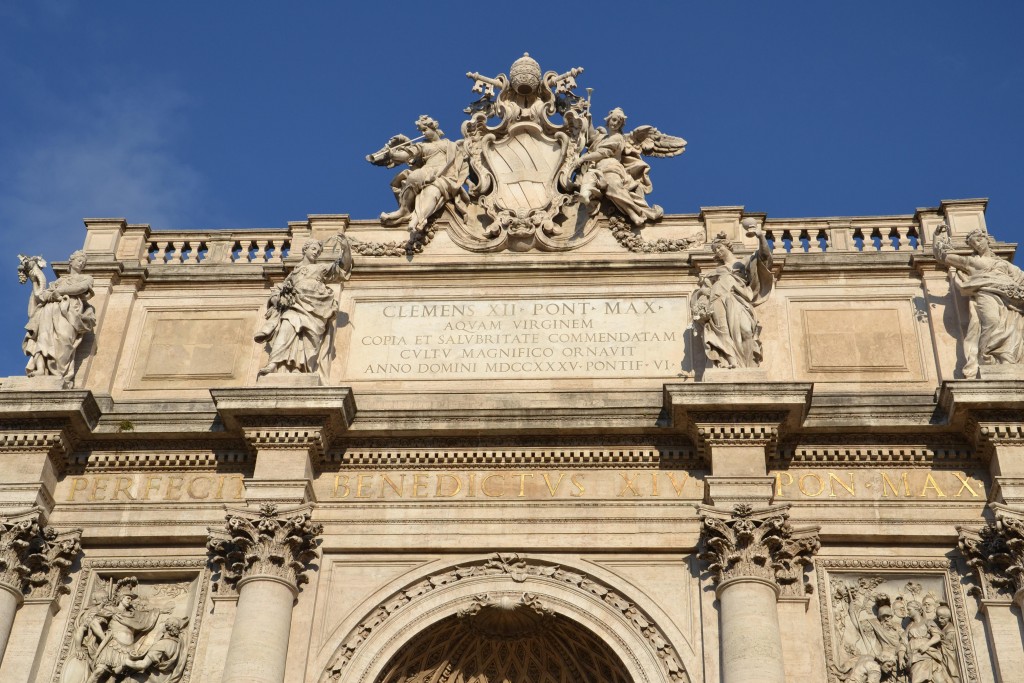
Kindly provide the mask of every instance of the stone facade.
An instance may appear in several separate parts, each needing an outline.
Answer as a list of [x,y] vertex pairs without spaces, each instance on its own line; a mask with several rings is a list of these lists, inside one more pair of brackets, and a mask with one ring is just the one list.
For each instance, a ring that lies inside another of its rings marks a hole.
[[[675,156],[686,142],[643,125],[626,134],[622,109],[597,128],[575,83],[582,69],[543,74],[523,57],[505,77],[470,75],[479,94],[459,141],[449,143],[429,116],[417,122],[426,142],[397,135],[370,162],[408,167],[393,183],[400,209],[374,221],[318,214],[276,230],[158,231],[120,219],[88,219],[83,252],[53,267],[69,290],[49,295],[38,256],[21,260],[36,306],[28,374],[0,382],[0,681],[74,683],[129,680],[162,683],[403,683],[435,681],[730,683],[801,681],[1011,682],[1024,667],[1020,614],[1024,591],[1024,374],[1016,360],[1021,273],[1008,263],[1015,247],[988,237],[984,200],[958,200],[899,216],[775,219],[737,207],[706,207],[695,215],[664,215],[644,198],[651,186],[642,156]],[[544,183],[503,169],[514,149],[552,158]],[[37,344],[49,326],[63,334]]]

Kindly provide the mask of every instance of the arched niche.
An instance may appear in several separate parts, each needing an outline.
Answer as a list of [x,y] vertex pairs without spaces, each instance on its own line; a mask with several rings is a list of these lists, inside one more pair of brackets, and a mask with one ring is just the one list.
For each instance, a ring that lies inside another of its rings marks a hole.
[[519,605],[511,610],[525,616],[524,609],[541,610],[566,623],[563,627],[596,639],[607,661],[616,661],[625,683],[690,683],[690,679],[675,651],[658,625],[620,590],[575,569],[543,560],[528,560],[515,555],[499,555],[440,570],[411,583],[389,595],[376,605],[341,639],[320,674],[319,683],[400,683],[392,679],[388,667],[401,660],[408,646],[452,626],[452,617],[466,619],[470,610],[481,609],[489,602],[502,601],[507,605]]

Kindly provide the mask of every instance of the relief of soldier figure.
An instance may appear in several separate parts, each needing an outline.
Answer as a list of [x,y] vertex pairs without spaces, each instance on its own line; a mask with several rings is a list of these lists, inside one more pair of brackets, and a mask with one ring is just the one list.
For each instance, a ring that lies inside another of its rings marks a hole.
[[592,123],[590,89],[586,98],[576,94],[576,78],[584,69],[577,67],[564,73],[542,72],[539,64],[527,54],[514,62],[507,75],[491,77],[476,73],[467,74],[481,98],[466,109],[469,119],[463,123],[461,141],[445,140],[436,120],[424,114],[415,122],[421,136],[411,139],[404,135],[393,136],[383,148],[365,158],[371,163],[389,168],[408,165],[391,181],[399,209],[380,215],[383,226],[406,224],[413,231],[420,231],[447,206],[455,226],[449,229],[453,241],[474,251],[543,249],[553,251],[575,248],[587,240],[599,215],[621,215],[637,228],[661,219],[664,210],[645,199],[652,189],[646,157],[673,157],[685,151],[686,141],[645,125],[625,131],[626,114],[619,106],[611,110],[600,127]]
[[61,678],[62,683],[114,683],[122,681],[136,681],[142,683],[175,683],[182,678],[186,663],[184,630],[188,623],[188,617],[173,618],[174,605],[151,609],[139,594],[139,581],[134,577],[125,577],[117,580],[109,579],[105,590],[94,596],[93,604],[76,619],[72,641],[72,656],[67,662]]
[[855,581],[834,580],[832,599],[836,653],[829,667],[834,680],[844,683],[961,683],[960,657],[958,647],[959,636],[948,604],[943,603],[935,590],[928,590],[918,582],[908,581],[902,586],[894,586],[881,577],[863,577]]

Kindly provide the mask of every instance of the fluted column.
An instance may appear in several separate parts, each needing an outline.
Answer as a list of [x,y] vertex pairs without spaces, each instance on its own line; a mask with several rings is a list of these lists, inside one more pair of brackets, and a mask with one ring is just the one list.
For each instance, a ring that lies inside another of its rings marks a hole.
[[[32,653],[11,651],[12,658],[7,656],[8,645],[12,640],[12,630],[18,610],[27,599],[37,603],[45,603],[46,609],[65,589],[63,583],[71,566],[81,550],[79,542],[81,529],[61,533],[41,524],[42,509],[32,508],[23,512],[0,517],[0,681],[15,681],[23,665],[32,665],[41,633],[36,628],[32,634],[18,634],[29,637]],[[15,666],[9,659],[19,660]],[[32,654],[26,663],[25,654]],[[27,639],[21,636],[19,642]]]
[[719,605],[721,669],[723,683],[785,683],[785,671],[777,602],[782,592],[805,592],[804,570],[819,547],[816,527],[796,531],[788,523],[788,506],[776,506],[755,510],[749,504],[738,504],[731,511],[698,505],[701,521],[703,549],[700,558],[706,562],[715,582]]
[[322,526],[311,521],[311,505],[280,511],[271,503],[264,503],[257,514],[250,510],[228,509],[225,528],[210,530],[209,548],[214,563],[220,566],[223,580],[235,586],[238,592],[238,602],[221,683],[280,683],[284,681],[293,604],[300,586],[308,580],[304,573],[313,558]]
[[998,503],[991,505],[995,521],[979,529],[958,528],[960,549],[970,566],[974,568],[977,585],[972,592],[980,599],[987,626],[986,633],[989,641],[998,680],[1004,682],[1017,681],[1024,670],[1024,635],[1020,616],[1010,608],[1015,604],[1019,610],[1024,610],[1024,513]]

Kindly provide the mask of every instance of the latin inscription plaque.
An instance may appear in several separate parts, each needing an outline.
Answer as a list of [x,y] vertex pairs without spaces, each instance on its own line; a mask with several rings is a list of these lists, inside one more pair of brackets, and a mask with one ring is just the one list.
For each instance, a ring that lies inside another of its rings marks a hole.
[[357,380],[601,377],[675,377],[680,371],[684,353],[683,340],[689,316],[685,297],[641,297],[597,298],[574,298],[393,301],[356,301],[346,377]]

